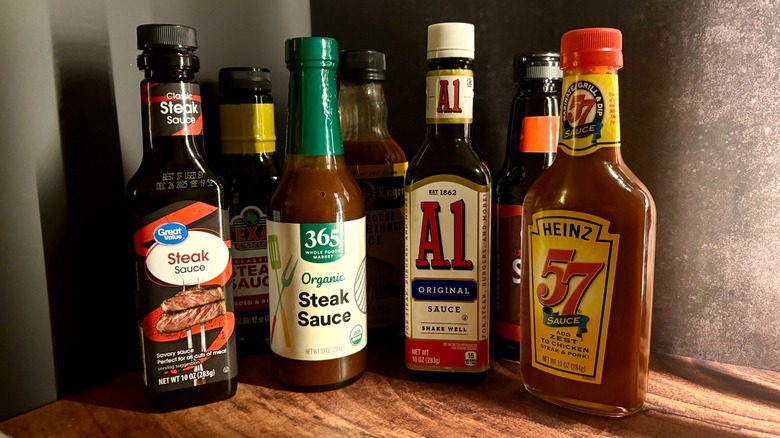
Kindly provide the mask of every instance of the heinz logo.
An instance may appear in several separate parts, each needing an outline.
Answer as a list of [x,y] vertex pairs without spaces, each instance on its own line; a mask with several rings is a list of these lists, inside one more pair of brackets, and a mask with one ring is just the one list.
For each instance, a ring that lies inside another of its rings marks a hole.
[[188,235],[188,231],[185,225],[175,222],[170,223],[166,223],[159,226],[154,230],[154,240],[160,244],[169,245],[175,244],[185,241]]

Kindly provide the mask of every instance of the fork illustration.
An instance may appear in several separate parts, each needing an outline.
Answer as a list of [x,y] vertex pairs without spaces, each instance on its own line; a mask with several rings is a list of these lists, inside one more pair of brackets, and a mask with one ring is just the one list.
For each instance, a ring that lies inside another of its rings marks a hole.
[[281,287],[279,283],[278,270],[281,266],[281,258],[278,239],[278,235],[268,235],[268,250],[270,261],[270,265],[275,274],[278,293],[278,299],[276,308],[274,312],[271,327],[271,342],[273,342],[275,331],[277,316],[281,312],[282,327],[285,340],[285,344],[289,349],[291,346],[291,341],[287,323],[286,313],[282,301],[282,297],[285,290],[292,282],[293,277],[297,267],[297,258],[290,272],[290,264],[292,260],[292,255],[289,257],[282,274],[282,280]]

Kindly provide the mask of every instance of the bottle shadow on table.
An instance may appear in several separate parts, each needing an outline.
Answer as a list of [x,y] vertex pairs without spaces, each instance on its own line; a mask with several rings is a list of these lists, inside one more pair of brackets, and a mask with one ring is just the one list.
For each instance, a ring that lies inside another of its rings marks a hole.
[[128,374],[123,375],[107,383],[102,385],[65,398],[70,401],[115,409],[143,413],[150,413],[152,412],[147,401],[141,371],[137,370]]
[[780,407],[780,393],[776,388],[780,381],[774,372],[774,378],[766,379],[771,381],[770,385],[765,385],[759,370],[751,376],[752,381],[723,369],[731,365],[710,362],[668,355],[651,355],[651,369],[674,375],[697,385],[718,390],[720,392],[727,393],[743,399],[758,400],[776,407]]

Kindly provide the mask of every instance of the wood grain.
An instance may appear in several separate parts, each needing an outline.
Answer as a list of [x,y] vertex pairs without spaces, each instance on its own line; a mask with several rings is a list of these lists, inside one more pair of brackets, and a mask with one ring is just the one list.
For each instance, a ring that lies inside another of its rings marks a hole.
[[342,437],[409,437],[598,436],[645,437],[780,436],[780,373],[664,355],[654,355],[651,360],[650,392],[644,408],[632,416],[620,420],[582,414],[554,406],[533,397],[522,387],[517,364],[494,359],[486,379],[477,384],[410,381],[397,348],[380,347],[369,350],[370,367],[357,383],[339,390],[319,393],[298,393],[285,390],[273,379],[269,354],[249,356],[240,361],[240,383],[236,396],[229,400],[165,414],[149,413],[144,402],[140,372],[122,376],[106,384],[0,423],[0,431],[13,437],[239,437],[243,436]]

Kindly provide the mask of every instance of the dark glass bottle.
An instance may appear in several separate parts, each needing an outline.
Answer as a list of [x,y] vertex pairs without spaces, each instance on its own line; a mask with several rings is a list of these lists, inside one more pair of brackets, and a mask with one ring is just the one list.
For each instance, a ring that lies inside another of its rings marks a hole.
[[554,164],[536,180],[525,196],[523,206],[524,243],[521,306],[522,333],[520,370],[526,389],[536,396],[555,404],[583,412],[616,417],[630,415],[642,407],[647,393],[655,243],[656,213],[654,201],[646,187],[628,168],[621,155],[618,70],[623,64],[621,31],[609,28],[590,28],[567,31],[561,39],[561,67],[564,71],[558,151]]
[[428,27],[428,68],[426,88],[426,109],[427,135],[423,144],[410,162],[405,184],[406,237],[405,242],[406,267],[405,284],[405,364],[414,378],[465,381],[482,379],[489,368],[489,292],[490,202],[491,180],[490,173],[471,143],[471,127],[473,112],[474,84],[472,66],[474,58],[474,25],[466,23],[438,23]]
[[143,52],[138,57],[138,66],[146,73],[141,85],[144,156],[140,167],[128,184],[128,196],[133,215],[133,238],[137,279],[138,323],[144,357],[144,379],[152,408],[156,410],[170,410],[206,403],[231,397],[237,389],[237,372],[232,295],[229,280],[231,273],[226,197],[221,179],[206,163],[200,151],[203,140],[200,89],[194,78],[199,66],[195,29],[186,26],[149,24],[137,27],[138,46]]
[[494,174],[491,274],[491,353],[496,356],[519,362],[521,336],[519,303],[520,295],[522,246],[521,241],[523,199],[527,191],[540,174],[552,164],[557,144],[560,87],[562,74],[557,53],[539,53],[517,54],[514,58],[514,78],[516,85],[516,92],[511,105],[505,160],[500,170]]
[[387,127],[388,112],[383,86],[386,75],[385,57],[383,53],[371,50],[340,51],[337,77],[339,84],[339,109],[345,159],[354,177],[363,191],[366,210],[367,241],[368,327],[372,342],[401,342],[403,330],[403,223],[403,191],[407,160],[404,152],[391,136]]
[[268,349],[269,340],[268,261],[266,218],[267,205],[273,185],[278,178],[279,168],[275,155],[276,145],[273,99],[271,93],[271,75],[268,69],[249,67],[220,68],[219,77],[220,101],[219,105],[221,150],[225,169],[224,175],[229,201],[231,240],[231,251],[233,270],[232,280],[236,318],[236,331],[239,356]]
[[318,391],[342,387],[358,379],[366,367],[367,324],[365,214],[363,194],[345,162],[340,130],[335,72],[338,60],[338,43],[331,38],[303,37],[286,40],[285,57],[290,74],[287,122],[287,147],[284,167],[269,201],[268,238],[269,258],[272,280],[270,285],[271,345],[275,375],[288,388],[303,391]]

